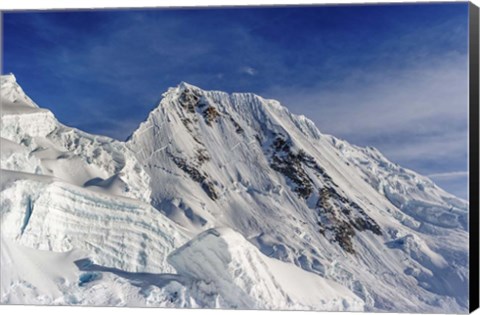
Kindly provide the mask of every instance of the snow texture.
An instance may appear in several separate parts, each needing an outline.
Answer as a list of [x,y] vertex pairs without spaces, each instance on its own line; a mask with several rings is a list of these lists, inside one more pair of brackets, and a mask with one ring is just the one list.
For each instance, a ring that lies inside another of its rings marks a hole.
[[49,110],[38,107],[23,91],[13,75],[1,76],[1,193],[1,303],[109,305],[184,307],[374,311],[459,313],[468,311],[468,203],[444,191],[427,178],[389,161],[375,148],[354,146],[343,140],[321,133],[308,118],[292,114],[278,102],[247,93],[235,94],[204,90],[185,83],[166,91],[158,105],[125,142],[90,134],[62,125]]

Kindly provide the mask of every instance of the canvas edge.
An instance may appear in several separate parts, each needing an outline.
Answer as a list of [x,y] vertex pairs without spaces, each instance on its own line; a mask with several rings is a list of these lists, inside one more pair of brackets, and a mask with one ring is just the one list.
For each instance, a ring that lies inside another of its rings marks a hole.
[[479,8],[471,2],[469,4],[469,201],[470,209],[469,213],[470,217],[469,224],[469,264],[470,268],[469,279],[469,311],[472,312],[479,308],[479,205]]
[[[479,146],[480,136],[479,119],[480,119],[479,102],[480,98],[479,93],[480,88],[479,71],[479,40],[480,36],[479,21],[479,7],[472,2],[468,2],[469,56],[469,270],[469,312],[472,313],[480,307],[479,303],[480,291],[480,275],[479,271],[480,257],[479,245],[480,243],[480,224],[479,179],[480,175],[479,170]],[[124,7],[113,8],[107,7],[105,8],[80,8],[58,9],[22,9],[18,10],[0,9],[0,73],[3,73],[4,60],[3,51],[3,18],[5,13],[36,12],[74,11],[109,10],[134,10],[142,8],[133,7],[130,8]],[[194,7],[170,6],[168,7],[156,6],[143,8],[143,9],[210,9],[224,6],[198,6]],[[400,3],[394,1],[390,2],[369,3],[356,3],[356,5],[399,4],[421,4],[422,2]],[[346,3],[330,4],[322,4],[316,3],[315,5],[343,5]],[[300,5],[278,5],[281,6],[312,6],[307,4]],[[226,6],[231,8],[240,8],[244,6]],[[257,5],[257,7],[267,7],[273,5]],[[451,3],[449,1],[437,3]],[[2,269],[0,264],[0,278]],[[252,5],[247,5],[244,7],[252,7]],[[432,2],[423,2],[424,4]]]

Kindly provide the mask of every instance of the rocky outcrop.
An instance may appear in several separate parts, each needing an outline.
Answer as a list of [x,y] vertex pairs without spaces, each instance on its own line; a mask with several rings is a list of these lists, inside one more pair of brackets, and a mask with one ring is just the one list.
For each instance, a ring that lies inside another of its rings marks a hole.
[[319,219],[318,224],[320,227],[319,232],[323,234],[330,241],[336,243],[346,251],[354,255],[355,251],[352,241],[357,232],[370,231],[377,235],[383,235],[380,227],[357,203],[348,200],[342,196],[332,187],[325,186],[319,190],[319,198],[316,205],[317,212]]
[[209,197],[213,200],[218,199],[218,193],[217,193],[213,183],[208,179],[208,175],[199,171],[196,167],[188,163],[187,163],[186,159],[180,158],[181,157],[172,156],[172,161],[183,171],[188,174],[191,179],[200,184],[202,188]]
[[[379,225],[371,218],[366,213],[358,204],[342,196],[336,189],[337,186],[323,168],[318,165],[314,158],[301,149],[297,150],[293,149],[292,142],[281,135],[277,135],[272,145],[271,168],[282,174],[291,181],[294,190],[300,198],[305,200],[311,197],[314,193],[318,191],[318,199],[315,208],[318,218],[319,232],[323,235],[331,242],[336,243],[346,251],[351,254],[355,253],[353,239],[357,232],[370,231],[377,235],[382,235]],[[316,187],[314,182],[307,172],[307,168],[313,170],[316,177],[320,179],[325,185],[320,188]]]

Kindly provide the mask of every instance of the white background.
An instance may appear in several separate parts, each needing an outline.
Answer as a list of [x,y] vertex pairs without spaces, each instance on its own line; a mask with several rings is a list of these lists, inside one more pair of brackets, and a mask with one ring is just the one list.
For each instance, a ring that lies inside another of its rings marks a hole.
[[[187,6],[213,5],[218,6],[234,5],[289,4],[353,3],[370,3],[387,2],[376,0],[349,0],[347,1],[337,0],[270,0],[174,0],[158,1],[150,0],[91,0],[73,1],[43,0],[39,1],[31,0],[1,0],[0,5],[0,10],[23,9],[51,9],[74,8],[95,8],[144,7]],[[333,313],[321,312],[302,312],[284,311],[280,312],[262,311],[214,310],[159,309],[120,308],[106,307],[72,307],[56,306],[52,307],[46,306],[8,306],[2,305],[0,308],[0,314],[13,314],[32,313],[36,315],[57,314],[67,315],[87,314],[91,315],[104,314],[108,315],[113,314],[117,315],[134,314],[148,315],[150,314],[173,315],[205,315],[209,314],[216,315],[273,315],[314,314],[328,315]],[[480,0],[474,0],[473,3],[480,7]],[[387,1],[390,2],[416,2],[409,0],[407,1]],[[345,315],[353,315],[359,313],[350,313],[344,312]],[[472,314],[480,315],[480,309]],[[449,1],[437,0],[434,2],[453,2]]]

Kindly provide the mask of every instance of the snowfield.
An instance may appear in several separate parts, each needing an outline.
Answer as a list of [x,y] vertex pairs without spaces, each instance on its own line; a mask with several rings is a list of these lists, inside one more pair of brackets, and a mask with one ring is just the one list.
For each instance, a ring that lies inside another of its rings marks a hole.
[[277,309],[334,311],[378,311],[459,313],[468,311],[468,203],[444,191],[427,178],[389,161],[375,148],[362,148],[320,132],[308,118],[292,114],[278,102],[247,93],[237,94],[209,91],[184,83],[167,91],[158,105],[125,142],[90,134],[62,125],[49,110],[38,107],[23,91],[13,75],[1,76],[1,175],[0,179],[1,235],[1,303],[107,305],[206,308]]
[[360,298],[344,287],[338,284],[307,272],[291,264],[286,263],[265,256],[255,247],[249,243],[239,234],[228,228],[207,230],[174,252],[169,257],[169,261],[179,273],[195,281],[202,280],[206,283],[210,282],[213,290],[222,293],[217,300],[217,307],[247,309],[245,308],[268,309],[300,309],[311,310],[326,309],[334,311],[363,311],[363,302]]

